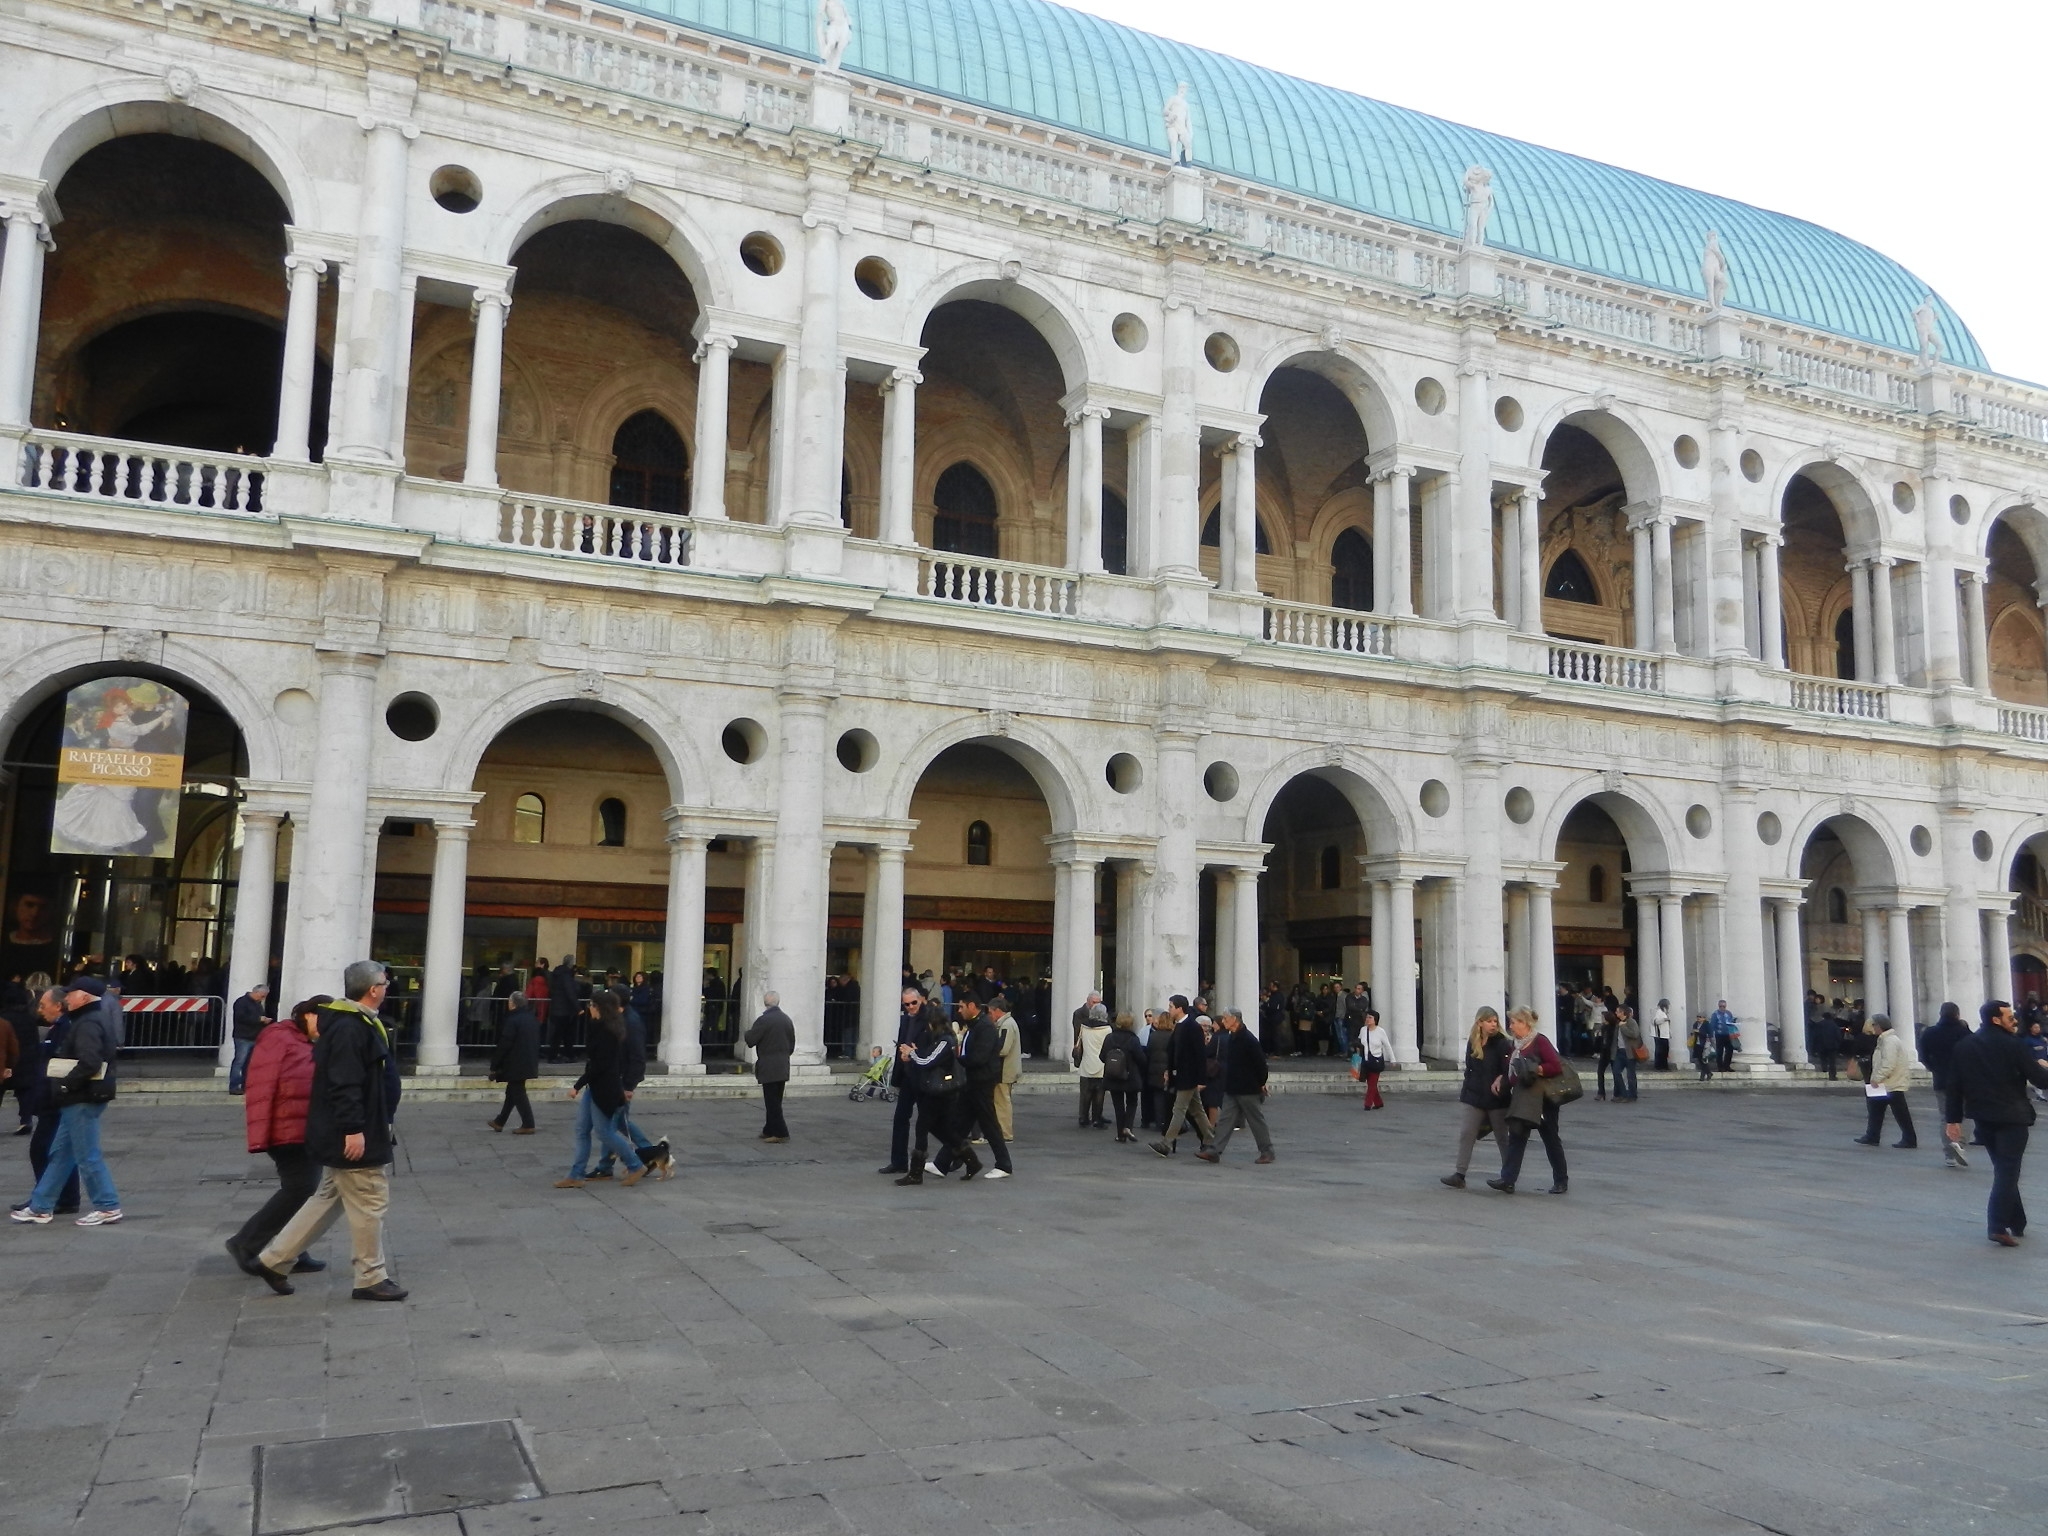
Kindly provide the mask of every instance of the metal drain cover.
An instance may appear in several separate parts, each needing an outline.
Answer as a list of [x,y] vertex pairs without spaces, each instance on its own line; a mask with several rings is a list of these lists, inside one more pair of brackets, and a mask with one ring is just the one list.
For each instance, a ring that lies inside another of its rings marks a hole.
[[408,1515],[423,1515],[539,1497],[543,1491],[511,1421],[487,1422],[306,1441],[257,1448],[255,1536],[275,1536]]

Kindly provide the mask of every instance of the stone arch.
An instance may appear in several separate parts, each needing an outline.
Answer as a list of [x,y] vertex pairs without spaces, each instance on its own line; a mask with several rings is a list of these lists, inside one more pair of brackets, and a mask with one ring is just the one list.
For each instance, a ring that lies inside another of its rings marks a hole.
[[[1263,538],[1266,548],[1263,558],[1283,558],[1291,562],[1294,542],[1291,537],[1275,537],[1276,530],[1288,534],[1292,525],[1284,506],[1269,483],[1260,481],[1255,489],[1255,513],[1258,525],[1257,534]],[[1219,548],[1224,529],[1221,506],[1222,482],[1220,476],[1202,487],[1198,499],[1198,536],[1205,540],[1210,517],[1217,516],[1219,543],[1202,547]]]
[[1371,451],[1378,452],[1405,440],[1397,393],[1391,379],[1364,350],[1342,342],[1334,348],[1293,338],[1276,344],[1248,371],[1241,408],[1249,414],[1258,414],[1259,403],[1274,374],[1284,368],[1296,368],[1322,376],[1346,396],[1357,413]]
[[1240,838],[1250,843],[1263,842],[1263,830],[1274,805],[1289,783],[1306,774],[1316,774],[1345,796],[1364,830],[1369,847],[1375,855],[1411,852],[1416,848],[1414,828],[1398,784],[1360,748],[1312,746],[1291,754],[1267,770],[1246,803]]
[[992,729],[987,715],[970,715],[929,732],[906,751],[889,786],[886,815],[895,820],[907,820],[912,799],[923,776],[940,754],[951,747],[973,743],[995,749],[1014,759],[1032,777],[1047,805],[1054,835],[1065,836],[1081,829],[1084,775],[1078,762],[1053,734],[1026,720],[1013,719],[1001,729]]
[[1025,454],[1008,434],[986,432],[976,422],[967,421],[948,424],[919,440],[913,482],[913,503],[919,539],[929,545],[931,516],[937,483],[947,469],[966,462],[985,477],[997,496],[999,536],[1019,537],[1034,521],[1040,488],[1033,481]]
[[166,97],[162,80],[136,78],[102,83],[75,94],[48,111],[21,156],[54,189],[73,165],[89,151],[113,139],[144,134],[164,134],[211,143],[242,159],[266,179],[284,203],[288,223],[319,228],[323,223],[314,181],[294,153],[259,118],[243,109],[233,98],[205,90],[203,107]]
[[1550,574],[1556,562],[1566,554],[1574,555],[1595,588],[1598,603],[1590,606],[1621,611],[1624,592],[1618,589],[1608,562],[1589,551],[1578,547],[1571,536],[1552,534],[1542,545],[1539,554],[1539,590],[1547,595]]
[[1773,486],[1771,506],[1780,518],[1792,479],[1803,476],[1822,490],[1834,508],[1842,526],[1846,550],[1873,548],[1883,539],[1883,521],[1876,500],[1862,476],[1843,459],[1802,459],[1795,457],[1786,464]]
[[1975,554],[1989,562],[1991,542],[2000,524],[2008,527],[2021,541],[2034,561],[2038,572],[2048,573],[2048,512],[2027,495],[2005,498],[1984,518],[1979,532]]
[[540,678],[487,701],[452,735],[445,755],[442,788],[460,793],[470,791],[484,753],[502,733],[523,718],[554,708],[584,709],[608,715],[640,736],[654,753],[668,780],[672,804],[703,808],[708,780],[706,765],[689,731],[673,712],[639,686],[606,676],[597,695],[585,691],[583,676],[566,674]]
[[[2020,854],[2038,838],[2048,837],[2048,814],[2035,814],[2024,818],[2005,839],[1995,862],[1984,867],[1989,870],[1991,877],[1990,888],[1999,891],[2009,890],[2013,868]],[[1979,889],[1983,889],[1983,882],[1979,882]]]
[[1845,797],[1811,807],[1785,845],[1789,866],[1783,874],[1797,881],[1808,843],[1823,826],[1830,825],[1851,858],[1859,886],[1891,887],[1899,884],[1899,872],[1908,866],[1904,851],[1882,814],[1860,801]]
[[1325,572],[1331,564],[1334,542],[1343,532],[1355,529],[1376,540],[1378,532],[1374,524],[1374,503],[1371,487],[1353,485],[1328,498],[1315,512],[1309,532],[1310,559],[1315,572]]
[[694,290],[701,311],[731,307],[730,287],[712,254],[716,247],[706,233],[672,196],[636,181],[617,191],[601,175],[580,174],[555,179],[530,190],[502,215],[492,231],[489,260],[510,265],[521,246],[542,230],[554,225],[582,220],[616,225],[643,235],[669,255]]
[[1007,308],[1025,320],[1047,343],[1060,367],[1066,389],[1073,390],[1100,376],[1100,369],[1089,343],[1083,318],[1070,300],[1043,277],[1007,263],[971,262],[947,270],[925,286],[906,307],[905,342],[916,346],[932,313],[949,302],[979,300]]
[[694,480],[699,458],[695,437],[696,379],[662,360],[651,360],[624,369],[608,377],[588,393],[571,428],[572,441],[608,452],[619,426],[642,410],[656,410],[674,427],[688,451],[690,472]]
[[1676,827],[1663,806],[1642,787],[1625,778],[1590,773],[1573,782],[1556,796],[1539,836],[1538,847],[1542,857],[1554,860],[1566,821],[1579,806],[1590,802],[1606,813],[1623,835],[1633,876],[1672,874],[1678,862],[1674,851],[1681,847]]
[[97,632],[31,651],[0,672],[0,743],[8,742],[31,714],[51,697],[94,675],[126,672],[157,677],[174,687],[189,687],[210,697],[234,722],[242,737],[250,780],[275,782],[295,777],[299,765],[287,759],[271,702],[258,698],[242,675],[199,647],[171,635],[163,638],[159,661],[137,662],[107,656],[107,636]]
[[1550,439],[1559,426],[1570,425],[1587,433],[1604,448],[1620,471],[1630,504],[1653,502],[1665,493],[1656,458],[1648,445],[1655,439],[1645,423],[1628,408],[1615,402],[1578,397],[1558,403],[1544,417],[1531,437],[1530,466],[1540,467]]

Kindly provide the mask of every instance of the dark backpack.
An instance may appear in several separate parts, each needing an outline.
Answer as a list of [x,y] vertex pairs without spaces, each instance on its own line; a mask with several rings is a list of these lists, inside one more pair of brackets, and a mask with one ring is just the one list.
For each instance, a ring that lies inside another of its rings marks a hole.
[[1106,1042],[1100,1053],[1103,1079],[1107,1083],[1120,1085],[1129,1081],[1131,1076],[1131,1066],[1129,1054],[1121,1045]]

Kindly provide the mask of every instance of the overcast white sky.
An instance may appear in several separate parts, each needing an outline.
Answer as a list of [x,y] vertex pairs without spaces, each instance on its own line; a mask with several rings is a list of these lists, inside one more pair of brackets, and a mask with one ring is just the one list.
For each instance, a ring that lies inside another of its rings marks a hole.
[[1916,6],[1896,0],[1724,0],[1681,6],[1661,0],[1470,0],[1366,4],[1351,0],[1063,0],[1076,8],[1333,85],[1809,219],[1866,242],[1905,264],[1957,308],[1997,371],[2048,383],[2048,136],[2042,124],[2042,72],[2048,65],[2048,0],[1963,0]]

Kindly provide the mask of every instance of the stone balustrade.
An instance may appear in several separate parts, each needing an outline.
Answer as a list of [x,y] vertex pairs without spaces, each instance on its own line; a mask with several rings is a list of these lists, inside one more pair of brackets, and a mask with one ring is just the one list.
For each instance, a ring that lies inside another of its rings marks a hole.
[[81,500],[247,514],[264,512],[263,493],[269,466],[265,460],[251,456],[216,454],[37,429],[22,438],[11,482],[23,489],[47,492]]
[[1372,614],[1304,604],[1269,601],[1262,603],[1262,638],[1276,644],[1379,657],[1392,657],[1395,653],[1395,627],[1391,621]]
[[1866,720],[1885,720],[1889,718],[1887,689],[1870,685],[1794,676],[1791,683],[1791,703],[1794,708],[1811,713]]
[[1650,654],[1608,647],[1552,643],[1548,647],[1548,674],[1557,679],[1640,693],[1658,693],[1664,691],[1664,667],[1662,658]]

